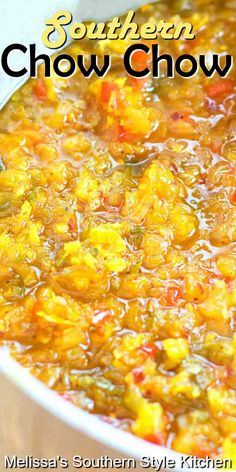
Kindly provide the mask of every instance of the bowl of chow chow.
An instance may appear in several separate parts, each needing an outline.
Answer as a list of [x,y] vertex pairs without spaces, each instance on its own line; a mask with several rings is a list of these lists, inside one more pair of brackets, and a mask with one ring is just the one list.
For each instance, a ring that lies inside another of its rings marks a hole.
[[[122,58],[130,40],[92,42],[85,39],[67,46],[70,55],[112,54],[112,66],[104,78],[84,78],[78,72],[68,79],[56,77],[45,78],[42,66],[37,79],[30,79],[12,98],[0,114],[0,151],[1,161],[0,184],[0,329],[2,381],[3,389],[1,413],[8,447],[12,444],[20,450],[25,447],[44,455],[56,445],[58,455],[64,447],[65,453],[80,449],[93,456],[104,453],[137,458],[146,456],[165,457],[176,460],[185,455],[203,459],[231,459],[235,468],[236,421],[236,344],[235,325],[236,303],[236,138],[235,68],[223,79],[216,74],[209,79],[200,71],[190,80],[179,77],[167,78],[165,64],[159,78],[134,79],[123,70]],[[158,40],[161,50],[175,57],[181,54],[204,55],[236,53],[236,6],[234,1],[181,1],[162,0],[137,11],[138,22],[166,20],[192,23],[196,38],[187,42],[182,37],[177,41]],[[133,62],[138,69],[149,65],[150,57],[141,51],[134,54]],[[10,445],[8,431],[14,430]]]

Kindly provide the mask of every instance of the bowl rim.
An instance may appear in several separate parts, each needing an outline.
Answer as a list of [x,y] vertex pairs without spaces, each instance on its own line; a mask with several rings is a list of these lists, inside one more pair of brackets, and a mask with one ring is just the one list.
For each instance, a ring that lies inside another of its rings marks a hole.
[[[189,471],[189,467],[182,465],[182,459],[189,456],[176,452],[166,447],[156,445],[152,444],[129,433],[118,429],[104,421],[95,415],[89,413],[74,405],[49,388],[30,373],[27,369],[23,367],[15,360],[11,356],[5,348],[0,348],[0,373],[4,376],[37,404],[54,416],[75,430],[82,433],[103,445],[108,447],[117,453],[119,459],[123,453],[125,458],[134,458],[138,462],[143,457],[148,457],[160,460],[164,458],[175,461],[176,467],[173,469],[165,468],[165,470],[174,470],[178,472]],[[207,468],[208,471],[216,472],[215,468]],[[199,468],[191,468],[191,470],[199,470]]]

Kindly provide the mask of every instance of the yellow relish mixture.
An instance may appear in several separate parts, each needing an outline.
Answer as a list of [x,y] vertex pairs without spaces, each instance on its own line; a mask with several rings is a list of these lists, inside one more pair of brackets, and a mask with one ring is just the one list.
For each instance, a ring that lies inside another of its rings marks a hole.
[[[180,452],[203,457],[230,457],[236,462],[236,139],[235,67],[224,80],[217,75],[209,79],[200,71],[190,80],[179,77],[167,78],[165,63],[160,78],[134,79],[125,72],[122,58],[130,42],[126,40],[76,41],[66,51],[73,55],[112,54],[112,68],[102,80],[95,75],[86,80],[79,71],[71,79],[44,78],[44,70],[16,93],[0,115],[0,342],[24,367],[65,399],[121,429],[153,443],[166,446]],[[236,55],[236,5],[235,0],[161,0],[156,4],[141,8],[137,14],[138,21],[188,21],[193,24],[196,39],[158,40],[161,52],[177,57],[181,54],[208,55],[210,62],[212,53]],[[134,67],[144,69],[152,57],[137,51],[133,58]]]

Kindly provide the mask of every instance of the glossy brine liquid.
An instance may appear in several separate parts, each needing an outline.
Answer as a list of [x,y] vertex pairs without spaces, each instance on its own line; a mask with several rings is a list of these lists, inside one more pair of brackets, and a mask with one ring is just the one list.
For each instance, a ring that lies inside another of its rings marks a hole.
[[[168,446],[177,451],[202,457],[236,457],[236,340],[235,327],[236,305],[236,141],[235,67],[224,80],[215,75],[211,80],[200,71],[193,79],[167,78],[164,63],[161,78],[134,79],[124,72],[122,57],[130,42],[105,40],[98,43],[84,40],[72,44],[66,52],[73,54],[112,54],[112,67],[104,79],[85,79],[78,73],[66,80],[55,77],[44,79],[42,67],[39,79],[29,81],[0,114],[0,330],[1,344],[11,351],[18,361],[51,388],[67,400],[113,424],[153,443]],[[211,63],[212,53],[236,55],[236,6],[235,1],[167,0],[141,9],[137,15],[140,22],[155,20],[192,22],[196,36],[194,40],[157,40],[162,51],[177,57],[181,54],[206,55]],[[132,58],[137,68],[144,68],[151,58],[140,51]]]

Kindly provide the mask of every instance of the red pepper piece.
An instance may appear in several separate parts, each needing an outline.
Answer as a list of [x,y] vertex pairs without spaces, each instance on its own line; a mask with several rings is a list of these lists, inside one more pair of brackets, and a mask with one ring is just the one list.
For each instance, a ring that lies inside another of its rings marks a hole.
[[141,352],[142,351],[150,357],[154,359],[158,351],[158,349],[155,344],[147,343],[140,347]]
[[233,205],[236,205],[236,191],[234,191],[231,196],[230,199],[230,200]]
[[179,300],[183,298],[183,292],[181,288],[176,286],[172,286],[167,289],[166,301],[168,305],[173,306],[177,304]]
[[152,443],[157,445],[164,446],[166,445],[166,439],[164,434],[162,433],[153,433],[155,434],[151,434],[145,437],[145,441],[146,440]]
[[42,79],[37,79],[37,80],[33,88],[34,93],[38,99],[42,100],[46,100],[47,98],[47,91],[46,86]]
[[134,380],[136,384],[142,383],[145,378],[145,376],[141,368],[138,368],[133,370],[133,374]]
[[216,99],[222,96],[223,95],[229,94],[233,91],[234,85],[234,83],[232,79],[219,79],[218,81],[214,83],[209,85],[207,88],[207,93],[210,98],[215,99]]
[[77,229],[77,226],[75,220],[72,218],[71,217],[68,221],[68,226],[70,231],[73,232]]
[[117,85],[112,83],[113,82],[104,81],[103,83],[102,81],[101,92],[101,101],[105,104],[109,103],[109,102],[112,92],[117,91],[119,90]]

